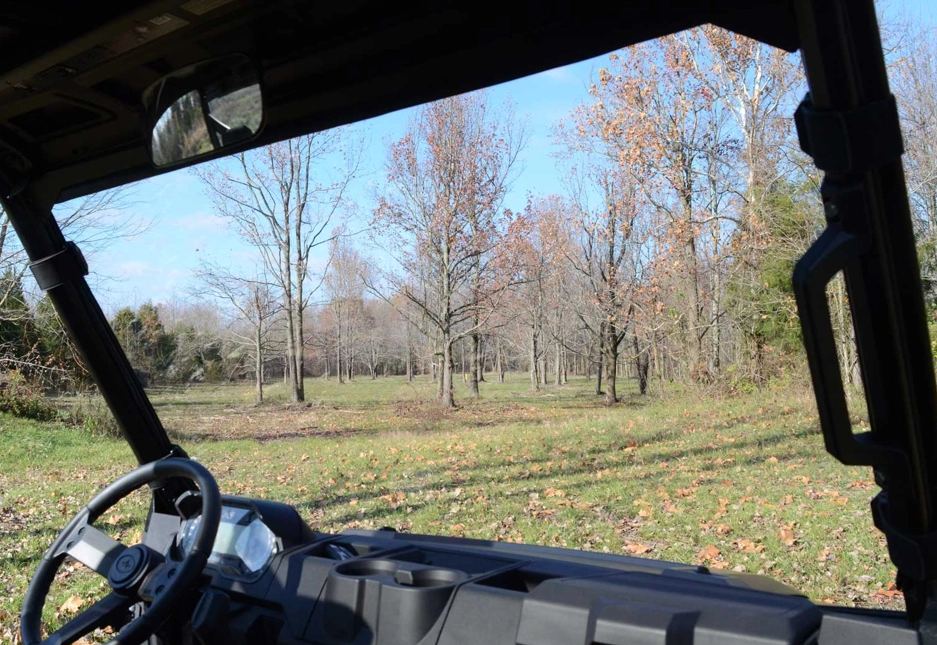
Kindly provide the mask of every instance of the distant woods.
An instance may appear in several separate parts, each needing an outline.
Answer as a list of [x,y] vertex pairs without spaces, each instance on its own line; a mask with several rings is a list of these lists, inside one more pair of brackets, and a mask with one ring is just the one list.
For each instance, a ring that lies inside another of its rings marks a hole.
[[[404,136],[384,144],[382,169],[367,203],[351,203],[348,186],[362,177],[364,147],[354,129],[342,128],[300,137],[195,169],[219,216],[255,250],[253,262],[213,257],[199,268],[196,293],[187,302],[120,310],[111,323],[142,378],[158,381],[254,379],[258,403],[267,382],[284,380],[294,401],[305,400],[304,375],[344,381],[393,375],[433,378],[441,405],[455,406],[457,392],[484,397],[485,381],[502,380],[506,371],[526,371],[532,390],[562,386],[572,375],[593,378],[595,395],[611,406],[621,398],[623,380],[642,394],[664,395],[671,383],[716,385],[743,392],[802,369],[799,326],[790,283],[794,263],[824,227],[818,174],[797,144],[791,116],[806,87],[797,58],[709,25],[614,53],[594,72],[584,101],[552,127],[553,154],[561,183],[538,188],[520,209],[506,204],[530,139],[529,125],[508,105],[495,105],[485,91],[454,97],[413,109]],[[902,110],[907,151],[905,162],[929,303],[934,304],[937,264],[937,52],[932,34],[905,29],[890,57],[892,84]],[[34,341],[32,327],[56,327],[39,302],[20,295],[21,259],[5,263],[4,327],[0,331],[6,357],[37,356],[35,372],[69,363],[68,345],[57,330],[43,342]],[[859,383],[845,287],[839,279],[829,289],[839,357],[848,381]],[[6,226],[0,227],[0,253],[5,253]]]

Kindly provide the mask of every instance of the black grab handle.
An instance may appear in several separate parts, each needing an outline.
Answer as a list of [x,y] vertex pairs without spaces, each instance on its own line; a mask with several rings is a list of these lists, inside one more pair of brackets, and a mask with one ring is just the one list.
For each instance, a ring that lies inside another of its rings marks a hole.
[[859,238],[832,223],[796,264],[793,275],[793,286],[822,429],[827,451],[846,465],[872,465],[876,463],[873,448],[862,436],[853,434],[837,352],[826,290],[827,285],[839,271],[847,272],[857,261],[861,247]]

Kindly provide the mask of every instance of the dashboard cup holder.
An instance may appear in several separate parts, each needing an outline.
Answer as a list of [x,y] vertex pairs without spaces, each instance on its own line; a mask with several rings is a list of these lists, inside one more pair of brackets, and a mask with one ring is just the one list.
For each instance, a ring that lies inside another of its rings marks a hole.
[[426,569],[404,570],[398,570],[395,575],[395,582],[400,585],[421,588],[448,586],[457,583],[464,579],[464,575],[454,570],[433,568],[424,568]]
[[390,560],[380,559],[363,559],[342,563],[335,567],[335,572],[344,576],[359,577],[370,577],[382,575],[393,575],[397,572],[399,567],[397,563]]
[[380,558],[365,558],[340,562],[334,566],[324,588],[324,601],[320,616],[325,633],[337,643],[357,645],[366,640],[360,635],[368,629],[369,621],[375,621],[380,625],[387,643],[398,645],[418,645],[430,631],[443,613],[457,586],[470,578],[465,572],[402,559]]

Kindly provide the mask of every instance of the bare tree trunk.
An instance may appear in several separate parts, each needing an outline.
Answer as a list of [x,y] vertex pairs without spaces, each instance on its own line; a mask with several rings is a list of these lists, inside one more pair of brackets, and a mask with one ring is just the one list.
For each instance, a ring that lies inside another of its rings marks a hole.
[[604,353],[605,359],[605,378],[606,382],[605,391],[605,405],[611,406],[618,402],[616,389],[617,381],[618,346],[616,325],[609,323],[606,327],[605,349]]
[[444,407],[450,408],[454,407],[453,384],[452,378],[453,374],[452,348],[448,333],[444,332],[443,343],[443,352],[441,364],[442,371],[441,386],[441,396],[440,401]]
[[639,391],[641,395],[646,395],[647,391],[648,380],[649,360],[646,353],[641,350],[638,339],[637,334],[633,334],[634,361],[635,369],[639,385]]
[[[719,258],[720,227],[718,217],[714,217],[712,225],[712,244],[713,248],[712,267],[712,294],[710,300],[710,370],[712,379],[717,377],[721,367],[721,333],[722,329],[721,318],[721,303],[722,279]],[[715,193],[715,187],[712,192]]]
[[603,394],[602,387],[602,373],[605,360],[604,344],[605,326],[604,320],[599,327],[599,339],[596,344],[597,352],[597,359],[595,363],[596,367],[596,375],[595,388],[594,392],[595,396],[600,396]]
[[460,350],[461,354],[460,359],[460,369],[462,376],[463,383],[467,383],[467,378],[465,356],[465,349],[464,342],[460,342]]
[[687,306],[687,325],[686,334],[688,366],[690,370],[689,375],[691,380],[696,381],[701,380],[703,370],[700,360],[701,353],[700,330],[699,288],[695,234],[689,232],[684,249],[688,274],[686,278]]
[[505,369],[502,344],[500,336],[498,337],[496,351],[496,369],[498,377],[498,383],[504,383],[505,375]]
[[263,403],[263,380],[264,376],[263,371],[264,360],[263,351],[263,338],[262,327],[258,324],[255,333],[255,350],[256,356],[255,369],[256,391],[255,400],[257,404]]
[[530,389],[533,391],[538,391],[540,382],[538,370],[538,333],[536,328],[533,328],[531,332],[529,351],[529,359]]
[[301,401],[296,372],[298,361],[296,356],[297,340],[295,309],[296,304],[294,299],[291,261],[292,257],[290,235],[286,234],[283,239],[283,248],[281,252],[282,264],[284,307],[286,313],[287,327],[287,361],[289,365],[288,374],[290,388],[290,401],[295,402]]
[[479,349],[480,345],[478,333],[472,333],[471,335],[469,387],[470,398],[479,398]]
[[412,382],[414,377],[413,364],[413,354],[411,334],[411,328],[409,323],[407,323],[406,346],[406,373],[408,382]]
[[342,331],[340,317],[336,317],[339,319],[337,326],[336,355],[336,370],[337,380],[339,384],[344,384],[344,377],[342,359]]
[[478,371],[478,383],[487,381],[484,376],[486,365],[486,354],[487,342],[484,336],[478,334],[478,350],[477,355]]
[[555,385],[558,386],[562,385],[563,381],[562,356],[562,347],[560,342],[555,342]]
[[296,346],[295,353],[296,367],[295,371],[296,375],[296,401],[301,402],[305,400],[304,379],[305,371],[304,330],[304,307],[301,300],[302,294],[302,287],[300,283],[299,288],[300,299],[297,303],[297,313]]

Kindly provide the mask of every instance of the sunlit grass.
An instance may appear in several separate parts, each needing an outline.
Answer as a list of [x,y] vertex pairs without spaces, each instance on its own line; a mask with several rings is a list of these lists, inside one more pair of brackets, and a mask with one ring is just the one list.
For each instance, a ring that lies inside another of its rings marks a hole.
[[[529,543],[630,554],[706,565],[714,569],[766,574],[823,601],[900,608],[901,596],[887,587],[894,577],[882,537],[873,527],[867,503],[876,490],[869,470],[841,466],[825,453],[811,396],[806,388],[769,389],[743,398],[725,398],[702,392],[675,394],[666,399],[644,398],[629,392],[619,406],[606,409],[592,394],[592,384],[584,380],[532,394],[523,375],[513,375],[507,384],[484,383],[482,400],[470,401],[459,381],[459,409],[445,412],[432,401],[433,383],[424,378],[412,384],[401,378],[360,379],[344,385],[312,378],[306,382],[308,405],[288,405],[282,384],[268,387],[268,403],[255,407],[251,386],[200,386],[154,392],[156,409],[193,457],[209,466],[225,493],[276,499],[294,504],[306,521],[323,531],[390,526],[407,531]],[[130,449],[122,441],[88,437],[79,429],[0,418],[0,625],[12,624],[37,559],[61,527],[98,489],[135,465]],[[76,571],[58,583],[45,613],[54,622],[56,608],[73,593],[89,599],[100,591],[99,580]],[[137,534],[146,509],[142,493],[109,516],[107,527],[129,541]]]

